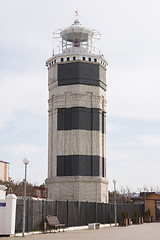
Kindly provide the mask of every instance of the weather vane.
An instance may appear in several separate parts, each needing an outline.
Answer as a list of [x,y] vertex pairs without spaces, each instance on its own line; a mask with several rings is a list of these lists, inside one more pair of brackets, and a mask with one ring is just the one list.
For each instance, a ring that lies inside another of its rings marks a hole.
[[76,15],[77,18],[79,16],[78,11],[74,11]]

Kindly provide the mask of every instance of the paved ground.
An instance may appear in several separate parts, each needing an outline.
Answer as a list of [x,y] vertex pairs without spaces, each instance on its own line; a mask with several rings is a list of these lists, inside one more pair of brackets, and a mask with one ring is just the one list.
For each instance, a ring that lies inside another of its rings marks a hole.
[[78,230],[62,232],[54,233],[31,235],[25,236],[25,238],[19,237],[7,238],[9,237],[1,237],[0,240],[8,240],[6,239],[15,240],[26,239],[26,240],[30,239],[31,240],[79,240],[144,240],[160,240],[160,223],[148,223],[141,225],[134,225],[126,227],[106,227],[99,230]]

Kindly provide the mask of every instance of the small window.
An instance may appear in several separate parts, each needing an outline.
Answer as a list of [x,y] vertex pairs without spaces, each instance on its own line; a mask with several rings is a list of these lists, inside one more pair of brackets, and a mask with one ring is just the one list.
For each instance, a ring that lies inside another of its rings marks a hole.
[[63,62],[63,60],[65,59],[61,58],[61,62]]
[[70,61],[70,59],[71,58],[67,57],[67,61]]
[[73,57],[73,60],[76,60],[76,57]]
[[94,62],[97,62],[97,60],[98,59],[94,58]]
[[89,61],[91,61],[91,58],[89,58]]
[[101,63],[102,65],[102,60]]
[[83,57],[83,60],[85,60],[85,57]]
[[56,60],[54,60],[54,64],[56,64]]

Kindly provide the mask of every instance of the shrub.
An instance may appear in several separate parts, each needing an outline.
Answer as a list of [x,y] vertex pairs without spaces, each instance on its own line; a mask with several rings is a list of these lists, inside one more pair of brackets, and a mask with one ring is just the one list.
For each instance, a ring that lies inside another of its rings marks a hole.
[[141,216],[141,212],[139,210],[137,211],[138,217],[139,219]]
[[122,218],[125,219],[126,219],[126,214],[123,210],[122,214]]
[[134,212],[134,217],[137,218],[138,218],[138,213],[137,208]]
[[146,210],[145,215],[145,217],[148,217],[149,216],[148,211],[149,210]]
[[129,218],[129,213],[130,212],[126,211],[126,218]]
[[148,215],[150,218],[151,214],[150,209],[148,209]]

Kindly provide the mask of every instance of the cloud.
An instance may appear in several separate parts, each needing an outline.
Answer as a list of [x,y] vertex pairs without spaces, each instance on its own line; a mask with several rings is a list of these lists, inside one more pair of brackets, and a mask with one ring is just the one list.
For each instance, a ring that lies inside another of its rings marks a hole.
[[[0,120],[0,130],[4,129],[6,123],[14,120],[17,118],[16,113],[16,112],[20,111],[24,112],[26,111],[31,114],[37,115],[43,115],[47,114],[47,92],[46,81],[43,79],[47,78],[43,75],[39,75],[34,73],[32,74],[27,74],[21,75],[16,74],[12,77],[7,75],[3,76],[2,76],[0,84],[0,103],[1,101],[0,108],[1,115]],[[32,124],[29,121],[28,124]]]
[[[108,116],[112,118],[117,118],[116,124],[109,122],[107,128],[108,132],[107,139],[107,158],[109,169],[109,176],[115,178],[124,185],[127,181],[127,185],[138,185],[143,182],[151,181],[156,183],[159,175],[158,171],[159,167],[155,169],[154,165],[158,163],[160,155],[158,151],[159,143],[159,138],[155,129],[154,123],[160,121],[160,97],[159,93],[160,85],[160,72],[159,68],[160,56],[159,44],[160,40],[160,32],[157,30],[160,24],[159,12],[160,4],[158,0],[149,1],[143,0],[140,1],[136,0],[131,2],[127,0],[104,1],[96,6],[88,13],[88,9],[91,4],[91,0],[87,2],[83,0],[81,5],[69,0],[65,8],[61,8],[62,2],[48,0],[44,1],[38,0],[33,1],[29,0],[16,0],[10,2],[10,8],[7,1],[3,1],[0,10],[0,25],[1,29],[0,50],[1,63],[0,64],[0,105],[1,155],[7,161],[11,161],[11,171],[14,177],[21,174],[23,165],[21,160],[24,156],[24,151],[33,160],[29,167],[32,174],[32,182],[36,179],[41,178],[45,178],[44,169],[47,169],[47,155],[46,138],[42,136],[41,130],[42,130],[47,117],[47,71],[45,67],[45,60],[52,55],[52,32],[59,28],[68,27],[73,23],[75,17],[71,5],[79,9],[80,15],[80,21],[82,25],[97,29],[101,33],[102,37],[100,41],[96,43],[96,47],[100,49],[109,63],[108,67],[107,82],[108,87],[107,94],[107,108]],[[143,129],[142,125],[146,120],[150,121],[149,130],[147,123]],[[17,164],[19,167],[19,171],[17,175]],[[130,122],[130,126],[125,126],[128,122]],[[153,171],[152,178],[148,178]],[[137,123],[132,124],[135,119]],[[137,125],[141,122],[141,126]],[[45,146],[46,150],[42,148]],[[121,123],[125,120],[124,124]]]
[[115,124],[111,122],[109,122],[109,125],[108,123],[106,129],[107,127],[107,133],[109,133],[118,132],[124,128],[125,127],[118,125],[120,124]]
[[23,144],[19,144],[15,146],[12,146],[10,150],[12,155],[17,156],[21,155],[26,156],[24,155],[29,156],[33,154],[37,153],[41,154],[43,151],[44,153],[45,147],[41,147],[33,145],[26,143],[21,143]]
[[118,189],[120,185],[125,186],[129,185],[128,186],[134,190],[132,191],[136,191],[136,189],[144,186],[145,185],[149,185],[147,186],[159,184],[158,183],[157,177],[159,176],[159,171],[160,165],[159,163],[160,153],[157,153],[153,154],[153,149],[151,149],[151,153],[144,149],[141,144],[139,149],[133,147],[132,149],[128,149],[127,146],[123,148],[120,150],[116,150],[116,148],[112,149],[108,149],[107,154],[107,177],[110,181],[110,190],[112,187],[112,179],[116,178]]
[[145,146],[149,147],[153,148],[151,147],[155,147],[159,149],[160,149],[160,135],[140,135],[135,137],[139,142]]
[[126,68],[128,69],[112,69],[112,72],[109,73],[108,95],[107,99],[108,103],[107,107],[109,116],[128,118],[136,119],[153,120],[160,120],[160,110],[159,112],[160,107],[159,94],[160,83],[159,79],[160,75],[160,70],[152,68],[148,69],[136,69],[136,73],[133,69]]

